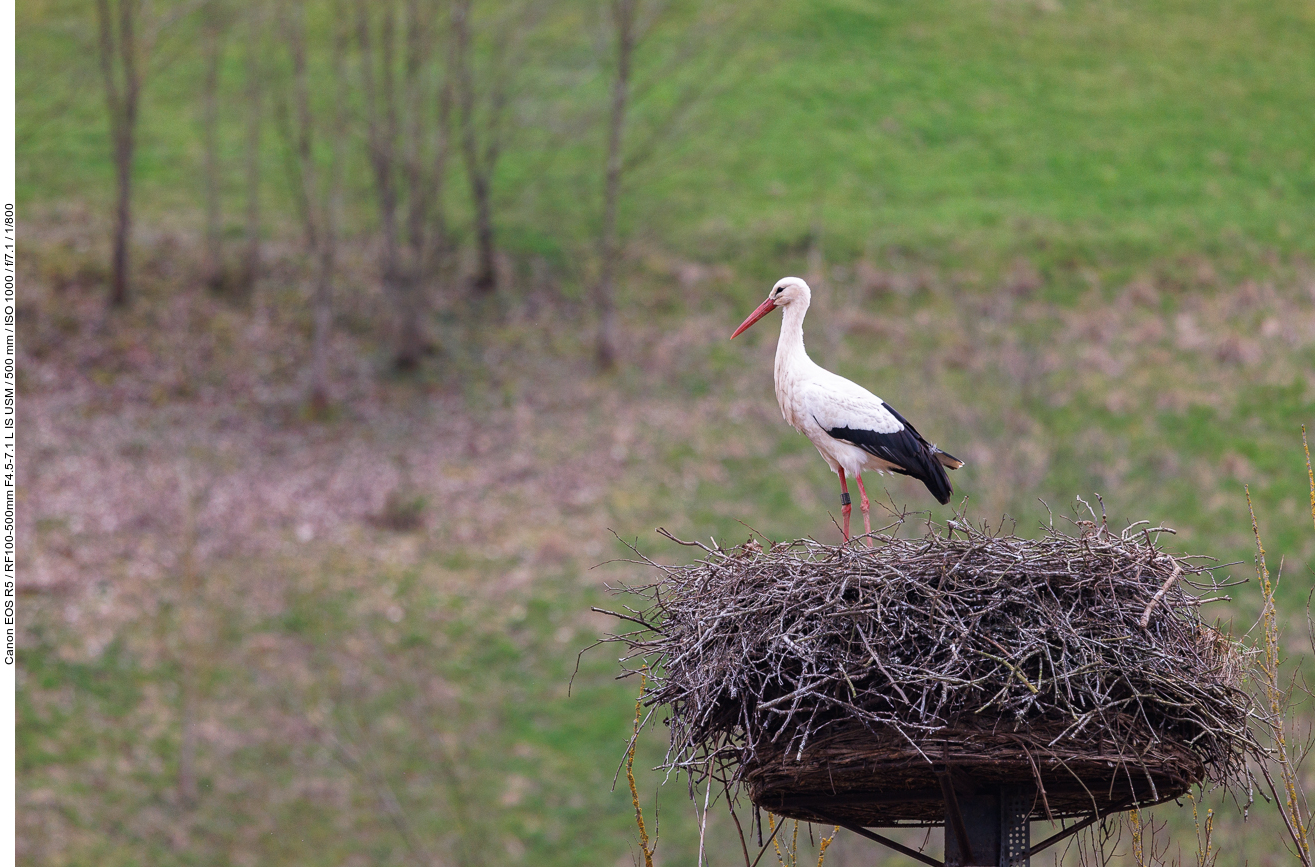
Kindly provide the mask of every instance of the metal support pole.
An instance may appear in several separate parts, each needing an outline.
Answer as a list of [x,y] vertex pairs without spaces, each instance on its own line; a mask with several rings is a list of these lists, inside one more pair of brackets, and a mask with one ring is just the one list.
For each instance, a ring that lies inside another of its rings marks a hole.
[[1030,867],[1030,819],[1036,796],[1034,789],[1016,788],[1002,788],[1000,797],[1001,809],[1001,819],[1000,830],[1001,848],[999,864],[1003,867]]
[[956,792],[946,800],[945,867],[1029,867],[1031,797],[1015,789],[984,788],[971,793]]

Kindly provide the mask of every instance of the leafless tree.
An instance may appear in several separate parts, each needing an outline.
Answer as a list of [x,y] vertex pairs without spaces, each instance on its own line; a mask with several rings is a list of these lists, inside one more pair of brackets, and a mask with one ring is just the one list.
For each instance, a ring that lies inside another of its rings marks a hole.
[[600,272],[594,295],[599,318],[596,339],[596,359],[599,367],[605,370],[615,367],[617,358],[615,327],[615,272],[619,251],[617,232],[617,210],[622,170],[622,139],[630,88],[632,54],[636,45],[635,16],[638,0],[611,0],[610,11],[615,43],[615,67],[611,90],[611,103],[602,222],[600,237]]
[[128,269],[131,228],[132,168],[135,153],[140,94],[151,45],[145,34],[144,0],[96,0],[96,11],[98,30],[97,52],[108,109],[116,182],[116,199],[112,247],[110,304],[122,308],[129,303]]
[[238,285],[241,292],[248,294],[252,291],[260,269],[260,148],[263,119],[263,98],[265,71],[262,59],[265,48],[264,30],[266,21],[266,10],[264,0],[252,0],[246,6],[246,25],[244,60],[246,116],[245,167],[246,204],[244,248]]
[[443,69],[435,49],[446,45],[441,29],[439,0],[356,0],[356,27],[369,154],[383,238],[382,276],[386,292],[393,300],[396,316],[394,366],[400,370],[416,369],[429,344],[423,327],[427,305],[426,288],[443,273],[450,248],[444,204],[444,181],[447,171],[452,94],[450,78]]
[[218,100],[219,74],[225,43],[231,23],[230,10],[224,0],[207,0],[202,12],[202,49],[205,62],[202,95],[205,207],[205,253],[203,271],[205,283],[214,291],[223,287],[224,276],[221,200],[221,169],[218,151]]
[[478,293],[489,293],[497,288],[496,250],[492,195],[495,169],[506,143],[507,128],[506,119],[513,76],[519,64],[517,54],[532,26],[539,9],[534,3],[514,4],[503,10],[492,29],[485,52],[487,61],[482,70],[477,70],[473,0],[453,0],[451,7],[452,62],[457,108],[457,122],[462,160],[469,185],[474,213],[477,264],[472,288]]
[[159,34],[169,25],[194,11],[202,0],[157,5],[148,0],[95,0],[95,14],[97,27],[95,50],[107,104],[116,189],[112,236],[110,305],[123,308],[130,302],[129,265],[132,224],[133,165],[136,151],[141,95]]
[[[619,203],[625,176],[653,156],[659,143],[670,136],[697,105],[733,51],[729,46],[710,52],[712,67],[699,69],[681,87],[677,99],[658,118],[651,118],[637,147],[627,155],[624,145],[628,114],[637,97],[643,97],[647,87],[636,93],[634,85],[634,55],[643,40],[663,16],[666,4],[658,0],[642,4],[642,0],[608,0],[611,46],[614,57],[610,90],[611,101],[608,122],[608,140],[604,176],[602,216],[598,240],[599,256],[599,275],[592,294],[598,317],[594,359],[601,370],[614,369],[618,359],[615,314],[615,282],[621,251],[618,223]],[[722,28],[708,26],[707,16],[699,14],[683,42],[684,47],[661,69],[649,74],[648,88],[655,82],[668,80],[706,45],[704,33],[719,32]]]
[[[330,404],[328,381],[328,341],[332,325],[332,292],[336,272],[344,140],[346,136],[346,78],[344,62],[349,38],[341,23],[344,19],[340,2],[333,0],[331,14],[337,28],[330,56],[332,106],[320,112],[312,101],[305,16],[305,0],[284,0],[279,7],[279,29],[291,66],[286,93],[280,90],[278,104],[279,127],[288,146],[288,172],[313,269],[312,313],[313,317],[311,378],[308,401],[315,412],[323,412]],[[327,164],[321,169],[317,156],[318,139],[322,137],[328,145]]]

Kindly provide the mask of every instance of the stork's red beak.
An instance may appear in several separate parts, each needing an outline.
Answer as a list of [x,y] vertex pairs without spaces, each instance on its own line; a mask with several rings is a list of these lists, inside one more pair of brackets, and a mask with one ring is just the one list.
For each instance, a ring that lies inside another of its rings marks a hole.
[[765,315],[775,308],[775,301],[769,297],[735,330],[730,339],[737,337]]

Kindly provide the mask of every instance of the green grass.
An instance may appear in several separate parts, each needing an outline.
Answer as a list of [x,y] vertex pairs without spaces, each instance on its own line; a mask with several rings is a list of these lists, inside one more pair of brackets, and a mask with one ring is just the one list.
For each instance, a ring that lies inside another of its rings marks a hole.
[[[424,850],[454,854],[456,864],[480,864],[504,859],[508,846],[532,863],[572,865],[589,851],[594,863],[612,863],[624,853],[633,816],[625,784],[613,795],[610,778],[623,757],[634,688],[614,688],[612,661],[599,652],[586,655],[568,696],[577,653],[591,638],[574,627],[580,611],[606,600],[578,587],[572,576],[539,582],[529,595],[494,603],[440,592],[444,567],[427,562],[412,575],[357,569],[293,575],[285,612],[269,623],[253,622],[239,603],[221,602],[245,583],[237,576],[218,578],[208,604],[232,630],[203,639],[199,687],[204,717],[220,727],[257,723],[275,728],[235,749],[204,747],[197,766],[201,805],[189,809],[174,796],[179,748],[178,729],[165,721],[177,710],[180,671],[173,660],[149,661],[116,643],[91,662],[62,662],[58,636],[30,642],[22,650],[21,773],[29,785],[77,798],[85,807],[67,818],[62,840],[28,839],[76,862],[224,864],[235,852],[263,863],[338,864],[360,858],[408,861],[395,825],[378,803],[378,781],[392,789],[412,836]],[[405,614],[366,613],[379,586],[389,586]],[[658,781],[641,770],[659,761],[661,742],[647,736],[637,761],[647,790]],[[126,777],[102,778],[105,761],[115,756],[156,756],[156,761],[128,761]],[[250,650],[252,636],[278,636],[279,650],[270,659]],[[688,832],[678,827],[664,836],[664,849],[688,854]],[[180,852],[168,826],[192,828],[191,842]],[[316,789],[350,793],[346,799],[317,796]],[[312,726],[279,727],[300,717]],[[239,719],[230,716],[240,695]],[[39,602],[29,610],[45,619]]]
[[[1129,274],[1184,254],[1205,255],[1223,266],[1243,270],[1269,250],[1311,256],[1315,121],[1308,107],[1315,99],[1314,21],[1308,5],[1296,2],[1015,2],[829,2],[746,5],[721,34],[703,36],[705,52],[647,91],[636,108],[638,144],[701,75],[710,79],[694,109],[631,179],[624,214],[630,232],[697,258],[730,259],[764,275],[777,273],[781,251],[818,226],[833,261],[891,252],[948,268],[999,268],[1019,254],[1060,276],[1085,265]],[[581,5],[558,6],[540,27],[517,98],[526,120],[516,129],[499,178],[499,219],[505,242],[526,253],[574,252],[594,227],[602,131],[596,122],[603,97],[603,72],[588,49],[597,20]],[[76,3],[28,5],[20,16],[19,199],[23,208],[67,198],[105,200],[112,185],[87,9]],[[161,214],[199,198],[199,73],[193,23],[185,21],[164,32],[144,102],[139,170],[143,211]],[[238,192],[242,133],[241,58],[232,44],[223,71],[223,145],[232,194]],[[666,65],[695,13],[679,6],[639,55],[638,82]],[[266,169],[275,206],[287,209],[273,124],[266,129]],[[368,174],[358,146],[350,176],[356,218],[368,225]],[[454,207],[462,213],[464,183],[453,177]]]

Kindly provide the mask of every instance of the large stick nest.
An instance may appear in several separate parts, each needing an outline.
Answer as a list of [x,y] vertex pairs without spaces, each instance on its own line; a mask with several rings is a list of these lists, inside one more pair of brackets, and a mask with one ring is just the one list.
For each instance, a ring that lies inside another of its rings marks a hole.
[[711,778],[746,790],[754,802],[779,814],[815,821],[849,820],[868,825],[939,822],[944,816],[939,784],[949,772],[958,786],[1020,786],[1034,793],[1038,819],[1109,811],[1176,798],[1200,782],[1227,784],[1244,779],[1247,756],[1258,747],[1248,727],[1253,704],[1241,684],[1250,655],[1201,617],[1200,606],[1224,596],[1203,558],[1170,557],[1155,541],[1167,528],[1135,525],[1118,534],[1097,522],[1079,522],[1077,536],[1049,527],[1035,540],[955,522],[931,524],[920,538],[899,538],[904,519],[872,536],[873,545],[828,546],[808,539],[764,547],[753,541],[729,550],[701,545],[703,558],[687,566],[664,566],[653,583],[624,589],[642,601],[613,613],[639,628],[603,639],[624,645],[623,668],[647,673],[646,705],[667,708],[671,740],[664,767],[688,772],[694,785]]

